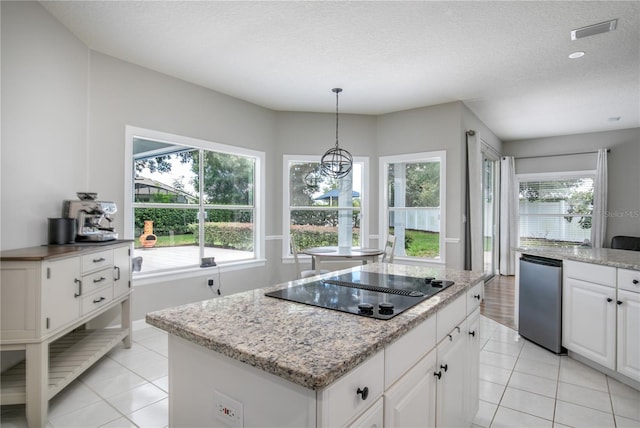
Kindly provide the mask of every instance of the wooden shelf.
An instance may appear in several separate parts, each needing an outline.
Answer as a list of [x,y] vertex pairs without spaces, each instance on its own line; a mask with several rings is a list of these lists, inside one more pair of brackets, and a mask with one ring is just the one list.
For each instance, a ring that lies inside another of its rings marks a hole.
[[[49,346],[49,377],[48,400],[53,397],[108,352],[129,334],[129,329],[101,329],[99,330],[77,330],[70,333],[53,342]],[[26,365],[23,361],[0,375],[0,402],[3,405],[26,403]]]

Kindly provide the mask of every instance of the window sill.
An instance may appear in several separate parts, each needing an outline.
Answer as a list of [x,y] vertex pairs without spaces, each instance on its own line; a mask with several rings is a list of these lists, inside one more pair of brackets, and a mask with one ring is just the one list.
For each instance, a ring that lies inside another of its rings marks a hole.
[[133,287],[152,285],[161,282],[165,282],[185,279],[206,276],[215,273],[228,272],[263,267],[267,264],[265,259],[229,263],[205,268],[195,267],[162,272],[133,275]]

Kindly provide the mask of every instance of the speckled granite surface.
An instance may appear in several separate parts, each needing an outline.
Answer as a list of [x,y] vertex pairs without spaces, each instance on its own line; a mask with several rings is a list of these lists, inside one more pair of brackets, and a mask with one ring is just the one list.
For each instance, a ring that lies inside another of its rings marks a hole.
[[395,264],[380,264],[376,263],[343,270],[342,273],[360,269],[372,272],[421,277],[429,276],[455,281],[455,285],[451,286],[429,299],[387,321],[378,320],[282,300],[264,296],[265,292],[314,280],[306,279],[163,310],[147,314],[146,319],[148,323],[177,336],[308,388],[317,389],[325,387],[410,330],[470,287],[481,281],[481,273],[441,268],[428,268]]
[[523,247],[514,249],[525,254],[537,255],[552,258],[585,262],[590,263],[604,265],[633,270],[640,270],[640,251],[633,251],[603,248],[599,249],[580,247],[563,248],[543,247]]

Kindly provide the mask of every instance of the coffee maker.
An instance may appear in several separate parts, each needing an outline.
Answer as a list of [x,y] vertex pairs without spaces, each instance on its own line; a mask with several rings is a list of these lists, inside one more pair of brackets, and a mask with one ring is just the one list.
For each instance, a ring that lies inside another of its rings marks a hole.
[[67,200],[63,201],[62,217],[73,218],[76,222],[76,242],[91,242],[108,241],[117,239],[118,235],[111,225],[113,221],[113,217],[117,210],[115,202],[97,200],[97,193],[81,192],[77,192],[79,200]]

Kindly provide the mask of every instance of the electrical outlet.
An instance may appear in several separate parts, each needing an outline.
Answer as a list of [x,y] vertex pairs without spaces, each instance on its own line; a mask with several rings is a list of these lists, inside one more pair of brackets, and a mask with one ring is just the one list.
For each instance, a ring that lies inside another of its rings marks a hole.
[[210,278],[207,278],[207,285],[210,287],[214,286],[214,279],[212,277],[208,277]]
[[214,411],[217,419],[225,423],[225,425],[234,428],[243,428],[243,404],[214,389]]

